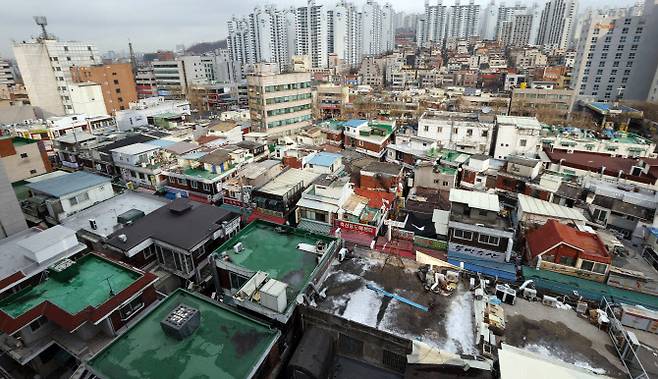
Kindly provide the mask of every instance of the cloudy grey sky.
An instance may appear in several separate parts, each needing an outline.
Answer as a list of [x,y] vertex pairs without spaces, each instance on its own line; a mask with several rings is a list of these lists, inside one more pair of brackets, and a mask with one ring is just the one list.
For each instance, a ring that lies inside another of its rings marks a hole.
[[[160,49],[172,49],[178,44],[190,45],[195,42],[215,41],[226,37],[226,21],[233,15],[243,15],[248,13],[256,6],[274,2],[261,0],[19,0],[4,5],[0,14],[0,56],[11,57],[11,40],[24,40],[37,35],[39,30],[32,20],[32,15],[44,15],[49,19],[48,31],[63,40],[77,40],[95,43],[102,53],[108,50],[122,51],[127,49],[128,40],[132,40],[135,50],[145,52]],[[390,1],[398,11],[419,12],[423,10],[424,0],[406,0],[402,1]],[[625,4],[631,4],[634,0],[581,0],[581,9],[587,6],[621,6]],[[306,4],[306,0],[281,0],[276,3],[280,6],[300,6]],[[320,4],[334,5],[338,0],[315,0]],[[359,6],[367,0],[353,0]],[[444,4],[452,4],[452,0],[444,0]],[[475,0],[482,4],[489,0]],[[508,4],[518,0],[507,0]]]

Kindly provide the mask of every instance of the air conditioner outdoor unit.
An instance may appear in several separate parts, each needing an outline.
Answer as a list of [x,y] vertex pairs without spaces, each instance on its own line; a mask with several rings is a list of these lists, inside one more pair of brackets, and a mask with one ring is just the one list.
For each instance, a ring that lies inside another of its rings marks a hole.
[[558,302],[557,298],[545,295],[544,295],[542,300],[542,304],[553,307],[556,307]]
[[97,223],[95,219],[90,219],[88,220],[90,225],[90,226],[92,230],[97,230]]
[[529,288],[525,288],[523,292],[523,297],[527,300],[532,300],[536,299],[537,295],[537,290],[535,289]]

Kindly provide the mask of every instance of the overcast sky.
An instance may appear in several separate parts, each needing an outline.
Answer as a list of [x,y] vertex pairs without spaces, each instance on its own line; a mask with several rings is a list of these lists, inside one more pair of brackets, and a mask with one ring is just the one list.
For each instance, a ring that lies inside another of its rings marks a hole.
[[[95,43],[102,52],[113,50],[119,52],[127,50],[128,39],[132,41],[136,51],[146,52],[161,49],[174,49],[177,44],[190,45],[195,42],[216,41],[226,37],[226,21],[233,15],[246,15],[257,5],[262,5],[275,2],[254,0],[21,0],[5,4],[0,13],[0,56],[13,57],[11,50],[11,40],[26,40],[39,34],[39,30],[32,20],[33,15],[42,15],[48,18],[48,31],[63,40],[76,40]],[[396,11],[415,12],[419,13],[423,11],[424,0],[392,1]],[[587,6],[616,5],[631,4],[634,0],[581,0],[581,10]],[[306,0],[281,0],[276,3],[280,6],[301,6],[306,4]],[[336,0],[316,0],[317,4],[335,5]],[[353,0],[359,6],[367,0]],[[527,1],[507,0],[509,4]],[[444,0],[444,4],[451,5],[453,0]],[[475,0],[482,5],[489,0]]]

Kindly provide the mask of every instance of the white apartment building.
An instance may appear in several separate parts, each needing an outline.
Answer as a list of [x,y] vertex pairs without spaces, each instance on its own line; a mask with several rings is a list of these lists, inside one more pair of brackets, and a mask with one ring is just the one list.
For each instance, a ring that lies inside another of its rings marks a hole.
[[447,25],[446,38],[465,38],[476,35],[478,32],[477,28],[479,20],[480,10],[480,5],[474,3],[474,0],[470,0],[468,4],[460,4],[460,0],[456,0],[454,5],[449,7],[447,17]]
[[437,0],[437,5],[430,5],[428,1],[425,4],[425,14],[418,21],[416,33],[417,36],[416,41],[419,46],[426,46],[433,43],[442,43],[446,37],[446,31],[448,20],[448,13],[447,6],[443,5],[441,0]]
[[[578,93],[578,98],[582,100],[598,100],[611,101],[625,97],[625,89],[629,88],[629,82],[635,71],[643,39],[655,45],[655,38],[650,38],[650,34],[645,34],[645,27],[648,27],[643,16],[636,16],[617,18],[599,14],[593,14],[584,22],[577,50],[574,65],[574,87]],[[654,76],[642,72],[642,77],[635,80],[647,82]],[[647,47],[651,52],[656,48]]]
[[296,55],[309,55],[313,68],[326,68],[328,65],[328,40],[329,42],[327,11],[324,5],[316,5],[314,0],[309,0],[307,6],[297,8],[296,13],[297,20],[296,31]]
[[495,27],[495,39],[499,40],[502,33],[502,29],[506,22],[512,21],[513,17],[517,14],[527,14],[528,7],[524,6],[517,3],[517,4],[509,6],[502,3],[498,8],[498,12],[496,16]]
[[534,117],[502,116],[498,115],[496,118],[496,123],[493,147],[494,148],[493,155],[494,159],[507,159],[508,156],[513,155],[534,158],[537,154],[541,147],[541,125],[538,120]]
[[74,106],[71,97],[70,88],[72,81],[70,67],[75,66],[89,66],[101,63],[101,59],[97,49],[94,45],[81,42],[61,41],[49,37],[43,38],[43,36],[35,40],[17,42],[13,42],[13,52],[32,105],[34,106],[38,116],[44,119],[53,116],[59,116],[67,114],[80,113]]
[[418,137],[429,139],[437,142],[437,148],[448,149],[460,151],[467,153],[478,154],[488,154],[489,152],[494,126],[494,119],[493,115],[488,115],[471,113],[453,112],[444,112],[425,112],[418,121]]
[[343,0],[337,4],[332,12],[333,50],[337,57],[350,66],[354,67],[359,65],[361,60],[361,14],[354,5]]
[[542,46],[547,49],[557,49],[566,50],[569,46],[576,22],[577,12],[577,0],[549,0],[546,4],[542,12],[537,39],[537,44]]
[[479,34],[482,39],[487,40],[493,40],[496,38],[497,22],[498,12],[498,8],[495,4],[495,0],[491,0],[487,5],[481,12],[479,27]]
[[178,59],[182,62],[183,71],[185,76],[185,81],[188,86],[197,85],[209,84],[213,82],[215,77],[215,57],[211,56],[183,56]]
[[507,20],[500,25],[498,39],[504,46],[521,47],[528,45],[530,43],[530,39],[533,22],[533,14],[518,13],[513,15]]

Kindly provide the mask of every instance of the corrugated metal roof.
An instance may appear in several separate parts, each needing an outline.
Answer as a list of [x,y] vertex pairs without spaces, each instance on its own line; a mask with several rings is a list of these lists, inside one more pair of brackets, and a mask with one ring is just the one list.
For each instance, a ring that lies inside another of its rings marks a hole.
[[320,174],[305,170],[291,168],[273,179],[257,190],[260,192],[278,195],[283,195],[300,182],[302,182],[304,187],[308,186],[313,181],[320,176]]
[[324,202],[305,198],[301,198],[297,203],[297,206],[311,209],[315,209],[327,212],[331,212],[335,213],[338,212],[338,206]]
[[483,209],[496,212],[500,212],[500,206],[498,196],[494,194],[458,189],[450,189],[449,201],[467,204],[471,208]]
[[46,194],[50,196],[58,198],[68,194],[80,191],[106,183],[110,183],[110,178],[81,171],[79,171],[74,173],[40,181],[35,183],[30,183],[26,185],[29,188],[34,191]]
[[583,214],[576,209],[556,204],[519,193],[518,195],[519,205],[522,212],[564,219],[587,221]]

